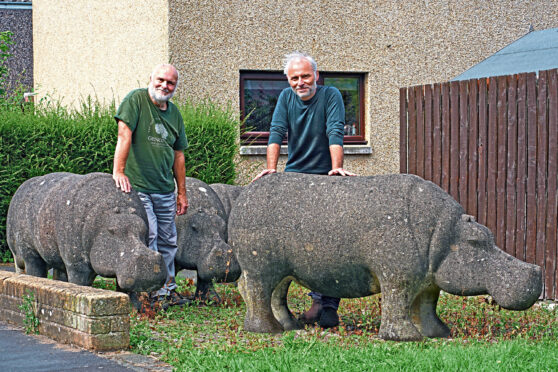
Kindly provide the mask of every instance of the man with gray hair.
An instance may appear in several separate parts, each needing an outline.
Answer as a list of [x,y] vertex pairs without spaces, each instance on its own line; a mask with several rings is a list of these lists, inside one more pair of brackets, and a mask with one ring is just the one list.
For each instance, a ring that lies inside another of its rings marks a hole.
[[[117,187],[128,193],[133,187],[138,193],[147,213],[149,226],[149,247],[163,255],[167,270],[167,280],[163,288],[151,294],[152,301],[162,301],[163,306],[186,304],[186,300],[176,292],[174,259],[177,251],[177,233],[175,223],[175,214],[181,215],[186,213],[188,206],[185,181],[185,160],[183,151],[188,145],[182,117],[178,109],[169,99],[173,96],[178,83],[179,74],[175,67],[169,64],[163,64],[155,67],[150,77],[148,88],[136,89],[130,92],[121,103],[115,116],[118,126],[118,135],[113,168],[113,178]],[[176,179],[177,196],[174,195]]]
[[[284,68],[290,87],[283,90],[279,97],[272,119],[267,150],[267,167],[254,180],[272,173],[276,173],[281,144],[285,135],[288,135],[288,157],[284,172],[292,172],[329,175],[354,176],[355,174],[343,169],[343,143],[345,116],[344,104],[341,94],[337,88],[329,86],[317,86],[319,74],[315,60],[307,54],[296,52],[286,55]],[[326,296],[312,291],[309,295],[314,299],[311,308],[299,318],[306,323],[318,323],[325,328],[336,327],[339,323],[337,311],[340,299]]]

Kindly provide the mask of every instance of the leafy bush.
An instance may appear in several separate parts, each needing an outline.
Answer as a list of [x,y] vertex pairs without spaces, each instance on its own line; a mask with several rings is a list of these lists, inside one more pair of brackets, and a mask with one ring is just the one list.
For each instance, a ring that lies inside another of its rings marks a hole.
[[[51,103],[27,106],[24,110],[4,109],[0,106],[0,262],[12,258],[6,243],[6,215],[11,198],[21,183],[30,178],[53,172],[70,172],[80,174],[95,172],[112,173],[112,165],[117,135],[117,127],[113,118],[115,106],[103,107],[89,100],[83,102],[78,110],[65,108]],[[222,109],[208,100],[197,104],[187,103],[178,105],[183,116],[190,148],[185,151],[187,176],[197,178],[208,183],[233,183],[235,176],[234,156],[237,152],[237,142],[239,123],[230,109]]]
[[223,109],[209,100],[195,104],[188,102],[179,105],[185,124],[185,128],[189,146],[185,152],[186,160],[186,176],[197,178],[209,184],[214,183],[222,183],[233,184],[236,176],[234,157],[238,154],[238,136],[240,124],[231,107]]

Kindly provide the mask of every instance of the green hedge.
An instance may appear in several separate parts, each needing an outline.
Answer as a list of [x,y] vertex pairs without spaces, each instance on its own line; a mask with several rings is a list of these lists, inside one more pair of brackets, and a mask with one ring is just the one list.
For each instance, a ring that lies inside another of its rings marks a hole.
[[[68,110],[60,106],[28,107],[26,111],[0,109],[0,262],[11,258],[6,241],[6,215],[11,198],[21,183],[30,178],[53,172],[65,171],[80,174],[95,172],[112,173],[112,165],[117,134],[117,127],[113,118],[115,107],[103,107],[86,101],[79,110]],[[194,177],[209,183],[233,183],[236,175],[234,159],[239,150],[237,142],[239,123],[231,109],[222,109],[208,100],[197,104],[186,103],[179,106],[184,119],[189,148],[185,151],[187,176]]]

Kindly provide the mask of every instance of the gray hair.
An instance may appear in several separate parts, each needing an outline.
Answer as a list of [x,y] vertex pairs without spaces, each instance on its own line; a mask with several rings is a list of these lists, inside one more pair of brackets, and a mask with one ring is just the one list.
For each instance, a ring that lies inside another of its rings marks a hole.
[[311,64],[314,74],[316,74],[317,70],[317,64],[315,60],[309,55],[306,53],[297,51],[297,52],[290,53],[286,55],[285,54],[284,65],[284,74],[287,75],[290,64],[295,60],[305,59],[306,60]]
[[179,79],[180,81],[180,76],[179,72],[177,68],[171,64],[159,64],[154,67],[150,76],[152,80],[156,71],[164,67],[172,67],[176,72],[177,78],[176,87],[178,87]]

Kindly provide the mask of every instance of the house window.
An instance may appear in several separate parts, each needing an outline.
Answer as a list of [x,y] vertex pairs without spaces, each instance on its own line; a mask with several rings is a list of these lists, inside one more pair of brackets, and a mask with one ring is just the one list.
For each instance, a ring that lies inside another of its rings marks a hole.
[[[241,131],[241,144],[246,145],[266,145],[268,141],[271,120],[279,95],[283,89],[289,87],[286,76],[281,72],[240,71],[240,103],[241,117],[244,121]],[[345,131],[344,144],[366,144],[364,137],[364,74],[356,73],[333,73],[320,71],[317,85],[324,85],[333,86],[339,89],[342,95],[345,107]]]

